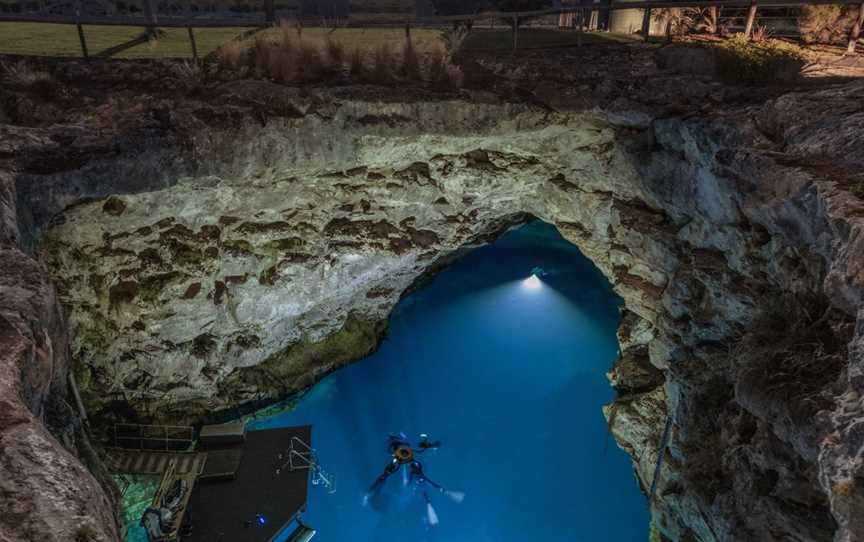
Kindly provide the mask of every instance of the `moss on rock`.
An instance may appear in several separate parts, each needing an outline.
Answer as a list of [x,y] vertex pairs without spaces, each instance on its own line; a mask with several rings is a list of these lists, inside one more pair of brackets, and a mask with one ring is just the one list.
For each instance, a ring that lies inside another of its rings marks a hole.
[[317,342],[298,342],[271,356],[261,363],[252,367],[236,369],[220,387],[222,394],[236,398],[238,403],[247,400],[256,395],[275,398],[310,387],[324,374],[346,364],[371,354],[377,347],[384,335],[387,324],[386,320],[370,320],[351,312],[340,330]]

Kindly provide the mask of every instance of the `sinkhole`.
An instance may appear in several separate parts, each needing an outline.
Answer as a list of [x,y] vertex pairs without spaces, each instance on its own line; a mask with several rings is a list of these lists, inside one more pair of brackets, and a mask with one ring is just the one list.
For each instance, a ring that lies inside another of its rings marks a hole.
[[[518,542],[643,541],[648,537],[649,513],[627,457],[610,437],[600,408],[614,397],[605,375],[616,356],[620,300],[595,266],[549,224],[534,221],[463,257],[424,287],[403,298],[392,314],[388,336],[376,353],[323,379],[290,410],[252,421],[249,430],[311,424],[319,461],[336,478],[335,493],[311,485],[306,520],[318,530],[315,542],[376,541]],[[387,478],[382,490],[364,505],[363,496],[389,462],[388,434],[404,432],[415,445],[422,432],[442,445],[421,455],[425,476],[446,488],[466,494],[461,503],[433,490],[428,495],[438,521],[432,526],[420,485],[408,484],[403,470]]]

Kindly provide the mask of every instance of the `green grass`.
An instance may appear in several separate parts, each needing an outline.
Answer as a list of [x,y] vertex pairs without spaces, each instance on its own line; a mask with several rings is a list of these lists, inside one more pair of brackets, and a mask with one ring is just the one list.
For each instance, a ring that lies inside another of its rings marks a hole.
[[[578,45],[580,40],[579,33],[572,31],[537,28],[521,28],[518,33],[518,49],[537,49],[567,47],[573,47]],[[463,45],[463,51],[495,51],[512,49],[512,34],[509,28],[498,30],[491,30],[479,29],[469,34]],[[620,43],[633,43],[641,40],[635,35],[593,32],[584,32],[581,36],[581,43],[587,44],[605,43],[609,44]]]
[[[36,23],[20,23],[0,22],[0,53],[8,54],[81,57],[78,35],[75,25],[67,25]],[[171,28],[162,30],[163,33],[159,40],[139,44],[112,56],[118,58],[160,58],[191,57],[192,53],[186,29]],[[140,36],[144,29],[139,27],[117,26],[85,26],[84,30],[90,56],[94,56],[102,51],[134,40]],[[195,29],[195,34],[199,55],[203,56],[213,51],[220,45],[249,29],[247,28]]]
[[[8,54],[79,57],[81,53],[76,27],[72,25],[33,23],[0,23],[0,53]],[[330,33],[322,28],[307,28],[303,30],[303,41],[323,43],[327,36],[351,50],[357,46],[362,50],[372,50],[384,45],[389,45],[395,50],[400,50],[404,42],[404,29],[366,28],[342,28]],[[110,56],[116,58],[184,58],[193,56],[186,29],[167,28],[162,30],[158,40],[138,44]],[[109,49],[134,40],[142,34],[144,28],[121,26],[84,26],[89,55],[94,56]],[[234,28],[201,28],[194,30],[199,54],[203,57],[250,28]],[[419,53],[427,52],[438,46],[440,30],[414,29],[412,33],[412,40]],[[278,28],[266,32],[281,32]]]
[[756,42],[748,40],[741,34],[736,34],[730,38],[714,43],[713,46],[718,48],[718,66],[721,77],[730,82],[767,83],[792,80],[797,77],[805,63],[806,57],[804,50],[799,46],[782,40],[772,39]]

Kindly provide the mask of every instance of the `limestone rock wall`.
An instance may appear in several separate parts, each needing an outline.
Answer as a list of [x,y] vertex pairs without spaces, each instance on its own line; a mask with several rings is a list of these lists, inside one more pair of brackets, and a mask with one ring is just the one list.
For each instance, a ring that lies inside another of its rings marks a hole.
[[0,345],[0,500],[0,540],[7,542],[37,541],[60,542],[84,540],[105,542],[117,540],[118,536],[112,500],[98,481],[77,457],[89,449],[88,436],[80,427],[80,421],[68,405],[72,400],[67,393],[67,376],[71,363],[65,318],[44,264],[24,253],[16,245],[18,233],[13,219],[6,211],[14,208],[14,187],[7,177],[0,176]]
[[[653,504],[658,525],[671,539],[728,540],[824,540],[854,523],[833,489],[852,468],[835,448],[824,448],[825,425],[817,423],[837,404],[845,373],[830,370],[817,406],[796,417],[798,404],[763,390],[783,382],[752,367],[771,355],[781,376],[785,357],[767,351],[757,356],[735,354],[771,299],[809,295],[824,309],[831,336],[849,341],[861,293],[861,280],[850,268],[850,248],[859,224],[848,208],[862,205],[848,188],[794,162],[807,159],[807,141],[814,136],[794,120],[790,135],[778,135],[779,110],[805,108],[791,96],[736,117],[654,120],[647,129],[621,128],[620,115],[551,113],[530,108],[456,102],[372,104],[318,97],[315,114],[239,129],[231,152],[208,166],[208,175],[182,177],[165,189],[115,196],[65,211],[64,223],[50,228],[42,242],[70,315],[74,354],[92,407],[128,405],[146,418],[176,418],[302,388],[326,372],[373,349],[395,302],[421,276],[530,215],[549,221],[596,263],[626,301],[621,358],[610,377],[622,397],[606,411],[617,440],[633,456],[639,481],[646,490],[651,486],[666,415],[674,421]],[[847,152],[853,130],[848,128],[837,152]],[[845,100],[847,95],[826,93],[822,99]]]
[[[328,371],[368,353],[384,333],[388,314],[403,292],[459,254],[533,215],[552,223],[598,265],[626,301],[619,335],[623,354],[609,376],[620,397],[606,412],[618,443],[633,457],[638,482],[647,491],[652,484],[667,416],[672,424],[652,504],[657,526],[671,540],[855,540],[863,538],[861,489],[862,352],[860,246],[861,85],[850,85],[697,115],[681,115],[667,102],[662,118],[648,107],[623,100],[598,109],[512,105],[478,92],[466,100],[417,97],[384,102],[359,99],[360,90],[294,91],[259,81],[223,84],[208,100],[148,104],[151,114],[135,116],[140,130],[101,140],[67,134],[62,128],[15,134],[25,166],[15,180],[18,236],[47,260],[68,315],[71,349],[87,403],[94,413],[174,420],[304,388]],[[705,82],[698,87],[706,98],[715,90]],[[61,156],[57,162],[40,163],[41,156]]]

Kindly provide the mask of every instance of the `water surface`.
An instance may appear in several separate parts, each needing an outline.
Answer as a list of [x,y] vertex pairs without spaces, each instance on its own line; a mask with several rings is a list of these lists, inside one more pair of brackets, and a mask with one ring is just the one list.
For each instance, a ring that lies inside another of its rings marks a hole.
[[[327,377],[304,396],[295,410],[252,422],[250,429],[313,424],[313,444],[325,469],[336,474],[336,493],[311,485],[306,521],[318,530],[315,542],[515,542],[646,541],[650,515],[639,491],[627,456],[610,441],[600,407],[614,397],[604,375],[616,355],[619,299],[596,268],[548,224],[536,222],[509,233],[491,245],[472,252],[439,275],[430,284],[403,299],[394,310],[387,338],[375,354]],[[449,488],[465,492],[465,500],[458,504],[438,493],[430,494],[441,523],[430,527],[421,497],[397,475],[390,478],[381,497],[363,507],[362,495],[387,464],[386,435],[403,430],[414,442],[422,431],[443,442],[441,449],[420,456],[428,477]]]

